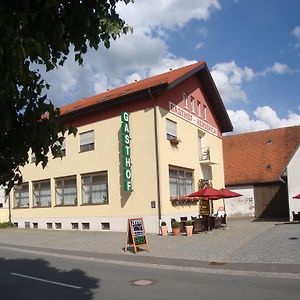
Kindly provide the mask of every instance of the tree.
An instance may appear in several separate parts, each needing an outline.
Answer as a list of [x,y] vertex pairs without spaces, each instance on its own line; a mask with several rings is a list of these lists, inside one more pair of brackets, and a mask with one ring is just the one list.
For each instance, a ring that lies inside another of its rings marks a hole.
[[0,156],[0,184],[7,186],[9,191],[13,185],[22,181],[20,168],[30,161],[28,155],[30,148],[36,157],[36,165],[41,163],[44,168],[47,164],[49,150],[54,157],[60,156],[60,150],[65,132],[75,133],[74,129],[65,127],[61,119],[59,111],[48,98],[46,92],[49,86],[43,79],[37,67],[39,65],[45,66],[47,71],[63,65],[72,45],[74,49],[74,58],[79,64],[83,64],[83,54],[87,52],[88,47],[97,49],[102,42],[108,49],[111,40],[125,34],[131,29],[117,13],[116,8],[117,2],[124,2],[128,4],[131,0],[9,0],[0,0]]

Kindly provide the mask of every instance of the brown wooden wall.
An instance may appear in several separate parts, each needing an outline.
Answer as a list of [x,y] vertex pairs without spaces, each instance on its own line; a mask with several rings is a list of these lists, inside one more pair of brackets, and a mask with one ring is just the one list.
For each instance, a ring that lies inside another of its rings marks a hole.
[[255,218],[288,218],[289,214],[288,201],[288,196],[287,185],[281,182],[276,182],[274,183],[270,183],[258,185],[254,186],[255,210]]

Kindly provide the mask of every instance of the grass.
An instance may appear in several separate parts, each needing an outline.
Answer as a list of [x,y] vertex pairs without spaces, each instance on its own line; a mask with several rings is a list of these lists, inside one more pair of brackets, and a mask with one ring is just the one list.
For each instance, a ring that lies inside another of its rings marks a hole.
[[0,223],[0,228],[5,228],[14,227],[14,224],[12,222],[8,221],[9,222],[4,222]]

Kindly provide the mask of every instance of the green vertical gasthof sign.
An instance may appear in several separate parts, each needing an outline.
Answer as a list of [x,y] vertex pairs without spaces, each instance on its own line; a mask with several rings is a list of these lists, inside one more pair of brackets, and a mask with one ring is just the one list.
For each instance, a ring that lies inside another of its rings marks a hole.
[[122,154],[122,167],[123,183],[124,191],[132,191],[132,180],[131,163],[130,138],[129,117],[129,116],[128,112],[122,112],[121,115],[121,132]]

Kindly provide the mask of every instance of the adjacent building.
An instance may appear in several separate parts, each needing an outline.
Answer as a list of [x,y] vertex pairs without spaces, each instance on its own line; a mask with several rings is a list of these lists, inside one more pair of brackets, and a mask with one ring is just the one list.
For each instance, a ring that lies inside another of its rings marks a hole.
[[[296,163],[299,155],[295,153],[300,143],[300,126],[288,127],[247,133],[223,137],[224,164],[225,174],[225,183],[226,187],[243,195],[242,197],[226,199],[226,211],[229,216],[254,216],[257,218],[287,218],[291,215],[292,203],[291,196],[288,195],[288,188],[287,183],[298,182],[299,188],[299,176],[296,172]],[[297,184],[293,184],[293,188],[289,188],[290,192],[294,192],[297,188]],[[286,176],[282,173],[284,169],[287,169]]]
[[[198,204],[181,201],[182,197],[198,189],[198,183],[201,179],[210,180],[215,188],[224,187],[224,179],[222,133],[233,131],[231,122],[205,62],[200,62],[132,83],[74,103],[61,108],[61,113],[64,123],[78,128],[78,136],[66,135],[62,151],[64,158],[50,159],[46,169],[35,165],[35,153],[31,154],[31,162],[23,168],[23,184],[10,192],[11,220],[19,227],[50,229],[73,229],[126,231],[127,218],[143,216],[147,232],[158,232],[160,221],[166,221],[183,216],[191,217],[199,214]],[[221,200],[215,202],[215,209],[223,205]]]

